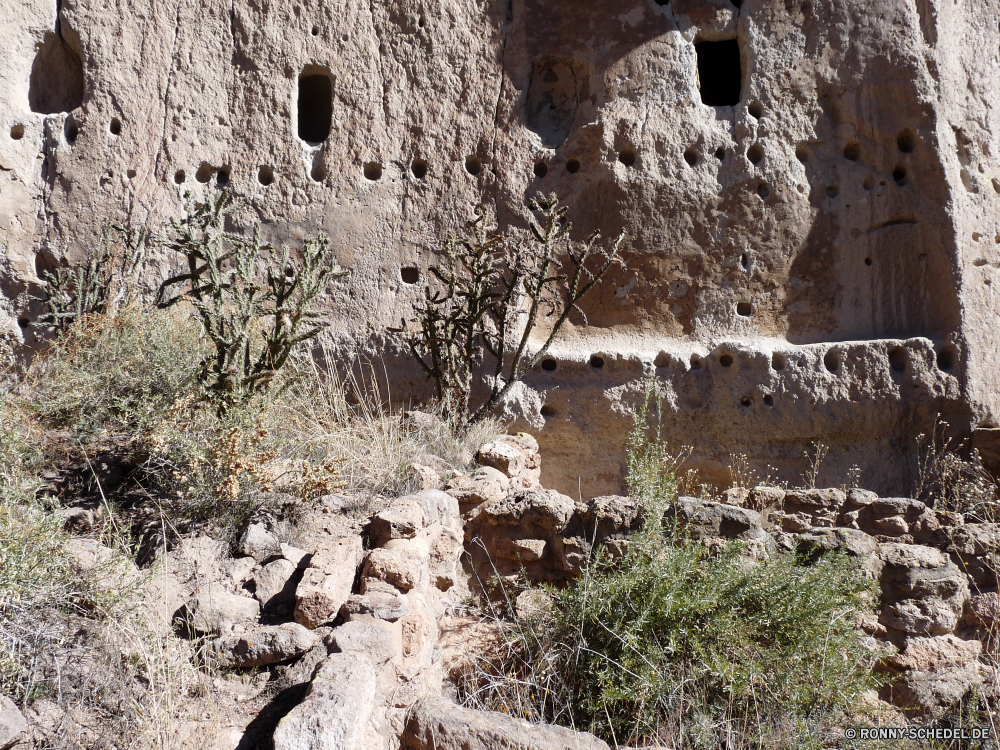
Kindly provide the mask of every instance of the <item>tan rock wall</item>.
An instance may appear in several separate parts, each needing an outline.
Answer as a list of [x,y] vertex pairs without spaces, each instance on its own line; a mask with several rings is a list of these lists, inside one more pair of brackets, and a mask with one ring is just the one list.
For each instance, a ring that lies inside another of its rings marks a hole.
[[[432,239],[467,216],[470,205],[485,196],[505,222],[523,223],[525,198],[542,188],[570,201],[576,231],[627,232],[628,268],[609,277],[552,353],[558,367],[533,373],[506,412],[534,428],[548,456],[542,482],[575,495],[579,481],[586,496],[617,491],[626,414],[648,376],[658,377],[666,396],[669,438],[696,446],[695,462],[711,480],[726,484],[729,453],[747,453],[759,474],[795,479],[805,467],[802,451],[814,439],[830,444],[830,474],[859,464],[865,486],[902,494],[913,477],[914,439],[939,413],[959,431],[998,424],[1000,382],[994,358],[1000,259],[1000,124],[993,104],[1000,81],[1000,9],[979,0],[747,0],[692,0],[573,3],[441,1],[299,2],[145,0],[124,6],[77,0],[27,0],[0,19],[0,45],[9,60],[0,71],[0,282],[3,334],[12,353],[36,342],[38,274],[60,262],[75,262],[107,217],[153,225],[179,212],[185,190],[198,196],[220,179],[251,199],[244,220],[261,219],[277,239],[326,230],[353,276],[330,290],[340,348],[385,358],[395,397],[428,393],[415,368],[379,331],[404,315],[421,288],[403,268],[426,276]],[[330,90],[331,133],[319,146],[302,141],[299,101],[307,74]],[[698,59],[725,61],[723,52],[698,45],[736,39],[741,64],[714,76]],[[736,79],[742,89],[736,106],[706,106],[701,92]]]

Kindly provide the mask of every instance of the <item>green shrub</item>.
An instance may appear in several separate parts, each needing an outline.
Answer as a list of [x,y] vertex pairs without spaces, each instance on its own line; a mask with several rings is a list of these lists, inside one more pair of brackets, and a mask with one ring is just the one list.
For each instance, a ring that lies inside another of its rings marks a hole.
[[831,553],[811,563],[792,556],[774,556],[754,563],[741,555],[743,545],[734,541],[716,555],[664,521],[664,512],[673,498],[674,479],[661,473],[668,453],[658,438],[648,438],[646,408],[639,409],[629,444],[629,485],[640,490],[647,519],[621,559],[612,561],[598,551],[576,583],[563,589],[548,588],[549,603],[501,625],[503,653],[478,665],[462,689],[468,702],[541,720],[589,729],[611,743],[664,744],[674,747],[820,747],[824,726],[859,708],[863,694],[877,685],[871,669],[878,657],[855,622],[876,600],[874,586],[845,557]]

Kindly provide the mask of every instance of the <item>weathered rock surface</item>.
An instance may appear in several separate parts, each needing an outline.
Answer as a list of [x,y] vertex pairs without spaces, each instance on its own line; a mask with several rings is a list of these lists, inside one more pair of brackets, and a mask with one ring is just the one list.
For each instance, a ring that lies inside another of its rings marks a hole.
[[608,745],[592,735],[556,726],[535,725],[499,712],[483,712],[461,707],[442,698],[423,700],[412,707],[403,737],[404,750],[539,750],[608,750]]
[[273,664],[297,658],[314,647],[318,641],[314,632],[296,623],[288,623],[276,626],[262,626],[249,628],[240,634],[227,634],[208,643],[208,652],[220,667],[235,668],[247,668]]
[[14,702],[5,696],[0,696],[0,750],[8,750],[14,746],[28,728],[28,724]]
[[335,618],[351,592],[357,570],[363,556],[363,545],[360,536],[351,536],[340,539],[326,541],[313,554],[296,589],[294,617],[297,622],[310,628],[315,628]]
[[232,630],[236,626],[243,626],[255,622],[259,616],[260,606],[254,599],[230,593],[217,584],[212,584],[199,591],[173,616],[179,628],[187,629],[198,635],[222,634]]
[[331,654],[318,670],[310,685],[305,700],[294,708],[281,720],[274,734],[274,750],[362,750],[366,727],[376,702],[376,678],[373,663],[361,654],[350,652]]

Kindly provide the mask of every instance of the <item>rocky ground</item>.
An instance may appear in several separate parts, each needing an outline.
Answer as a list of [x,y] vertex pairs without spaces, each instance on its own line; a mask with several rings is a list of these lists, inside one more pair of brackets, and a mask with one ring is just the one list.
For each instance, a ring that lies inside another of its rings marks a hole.
[[[469,607],[470,597],[491,579],[562,583],[577,576],[597,543],[613,557],[623,551],[640,522],[640,508],[628,497],[598,497],[584,502],[541,487],[538,443],[524,433],[499,438],[479,448],[477,470],[458,474],[441,460],[427,456],[410,467],[425,489],[371,508],[340,494],[327,495],[294,527],[270,515],[258,515],[243,529],[234,549],[207,536],[188,537],[160,550],[142,571],[130,563],[114,565],[105,576],[109,587],[135,586],[135,607],[146,607],[181,659],[199,664],[202,674],[182,706],[170,707],[177,717],[168,747],[241,749],[448,750],[607,748],[594,736],[457,705],[453,680],[470,654],[487,642],[484,626]],[[962,517],[907,498],[884,498],[860,489],[790,489],[760,486],[728,490],[723,503],[681,496],[673,511],[675,520],[710,547],[742,539],[747,563],[766,555],[843,550],[881,585],[880,615],[857,625],[884,645],[883,668],[897,678],[871,700],[890,724],[938,718],[973,690],[993,701],[999,697],[997,623],[1000,619],[1000,524],[964,523]],[[79,745],[86,747],[96,735],[85,708],[67,713],[56,700],[37,700],[24,712],[5,698],[0,715],[0,749],[44,747],[55,726],[72,726]],[[114,558],[112,551],[86,536],[93,519],[78,508],[67,512],[67,523],[82,531],[71,543],[76,563],[84,571]]]

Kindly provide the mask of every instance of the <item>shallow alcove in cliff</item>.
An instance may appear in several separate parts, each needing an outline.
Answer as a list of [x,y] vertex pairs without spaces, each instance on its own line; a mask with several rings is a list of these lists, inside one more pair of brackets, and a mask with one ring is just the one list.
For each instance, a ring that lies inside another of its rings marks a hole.
[[298,137],[309,143],[321,143],[329,136],[332,119],[332,82],[330,76],[323,70],[308,66],[299,78],[298,95]]
[[703,41],[695,44],[698,63],[699,85],[703,104],[713,106],[732,106],[739,103],[742,89],[742,71],[739,45],[736,39],[719,41]]
[[84,95],[84,79],[82,62],[77,54],[72,50],[59,33],[49,31],[37,51],[30,72],[28,97],[30,109],[34,112],[42,114],[49,114],[72,111],[82,104]]

